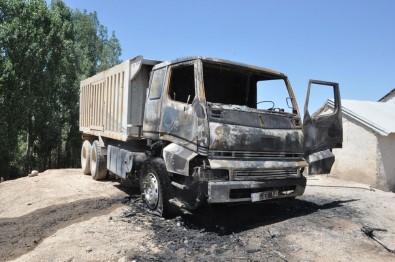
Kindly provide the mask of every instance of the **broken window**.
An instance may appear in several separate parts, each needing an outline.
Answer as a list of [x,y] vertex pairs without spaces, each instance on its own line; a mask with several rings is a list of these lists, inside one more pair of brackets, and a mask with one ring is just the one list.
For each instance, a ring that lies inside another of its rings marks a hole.
[[237,105],[247,105],[251,104],[249,100],[252,98],[248,96],[249,77],[246,73],[227,66],[219,65],[204,64],[203,73],[205,92],[207,102],[217,103]]
[[203,76],[206,99],[208,102],[226,104],[246,106],[257,109],[272,110],[283,112],[293,112],[292,103],[285,81],[275,76],[243,67],[232,66],[220,64],[208,63],[203,63]]
[[328,102],[329,100],[334,101],[334,92],[333,88],[328,88],[327,86],[315,84],[312,84],[310,90],[308,106],[308,111],[311,117],[316,117],[320,115],[325,115],[334,113],[334,111],[333,107],[328,107]]
[[172,68],[169,87],[169,95],[173,100],[185,103],[190,103],[194,99],[195,95],[195,87],[194,68],[194,64],[188,65],[179,66]]
[[291,113],[293,108],[291,99],[289,96],[288,90],[284,80],[282,79],[271,79],[269,80],[263,80],[257,82],[257,108],[260,109],[277,111],[282,112],[287,112]]

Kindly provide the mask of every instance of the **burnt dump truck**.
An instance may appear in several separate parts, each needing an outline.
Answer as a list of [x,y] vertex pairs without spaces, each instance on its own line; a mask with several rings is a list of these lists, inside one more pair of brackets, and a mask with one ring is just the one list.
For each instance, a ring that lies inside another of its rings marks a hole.
[[[306,186],[306,179],[303,174],[306,167],[310,174],[329,173],[335,158],[330,149],[342,147],[342,125],[339,87],[337,83],[310,80],[307,93],[303,124],[293,91],[286,75],[269,69],[218,59],[203,57],[190,57],[164,62],[145,59],[139,56],[82,81],[80,88],[80,130],[84,134],[81,155],[82,171],[97,180],[105,179],[109,172],[123,179],[129,179],[141,188],[142,197],[149,209],[161,215],[166,215],[177,207],[186,213],[204,204],[254,202],[280,198],[292,198],[303,194]],[[308,110],[310,89],[317,88],[329,88],[335,105],[331,112],[323,108],[312,114]]]

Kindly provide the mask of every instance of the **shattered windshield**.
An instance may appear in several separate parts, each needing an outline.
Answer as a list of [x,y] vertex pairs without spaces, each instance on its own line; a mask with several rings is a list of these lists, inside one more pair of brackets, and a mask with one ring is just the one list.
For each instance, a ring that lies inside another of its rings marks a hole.
[[207,102],[245,106],[261,110],[292,113],[292,103],[285,81],[275,76],[261,72],[254,71],[247,68],[203,62],[203,74],[205,93]]

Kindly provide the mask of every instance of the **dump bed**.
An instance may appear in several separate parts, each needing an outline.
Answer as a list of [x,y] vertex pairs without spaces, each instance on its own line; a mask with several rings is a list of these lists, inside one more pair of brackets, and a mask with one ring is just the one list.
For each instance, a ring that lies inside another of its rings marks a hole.
[[80,129],[84,134],[107,137],[113,139],[125,141],[141,137],[142,131],[145,101],[146,91],[148,87],[150,73],[154,65],[159,63],[159,61],[148,60],[139,55],[136,58],[126,61],[107,70],[97,74],[80,82]]

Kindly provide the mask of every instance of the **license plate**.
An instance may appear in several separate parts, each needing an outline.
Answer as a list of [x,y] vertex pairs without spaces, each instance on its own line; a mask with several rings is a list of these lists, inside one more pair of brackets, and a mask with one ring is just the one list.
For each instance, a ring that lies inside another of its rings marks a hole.
[[266,200],[278,197],[278,190],[271,190],[273,191],[268,191],[253,193],[251,193],[251,198],[252,202],[254,202]]

